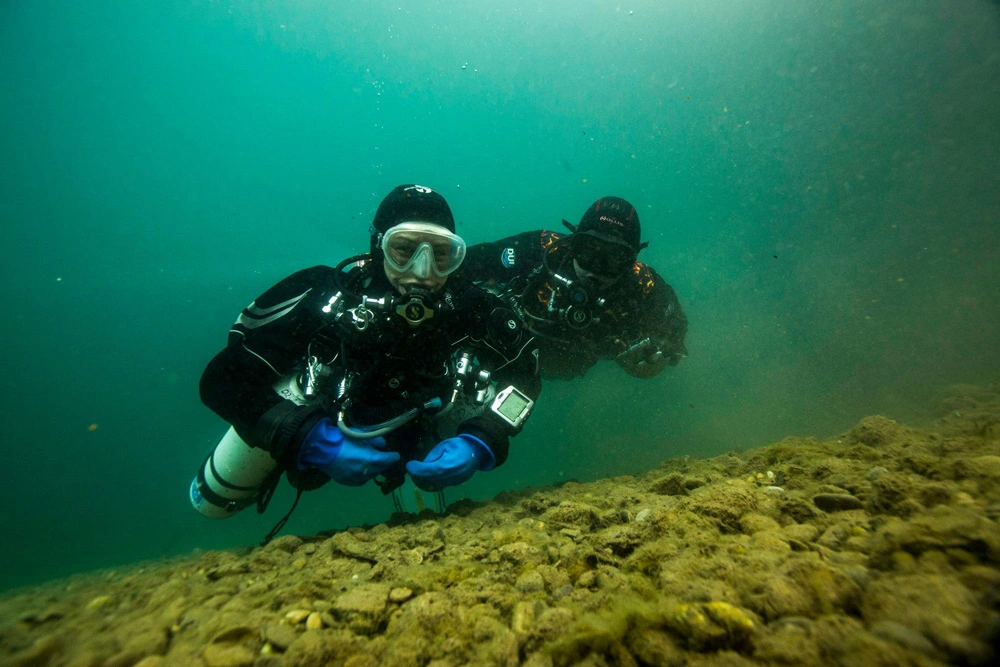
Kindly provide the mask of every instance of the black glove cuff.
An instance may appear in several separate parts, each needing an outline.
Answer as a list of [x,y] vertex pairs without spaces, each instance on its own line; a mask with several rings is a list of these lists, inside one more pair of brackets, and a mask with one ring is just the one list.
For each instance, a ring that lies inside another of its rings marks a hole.
[[266,450],[278,461],[288,467],[285,457],[291,453],[297,452],[298,446],[314,425],[326,416],[325,411],[320,406],[300,406],[288,400],[284,400],[263,414],[255,427],[256,445]]
[[321,487],[330,481],[330,477],[318,469],[312,468],[305,470],[299,470],[296,465],[289,465],[286,470],[286,476],[289,482],[294,488],[306,491],[314,490]]
[[509,439],[508,434],[511,428],[507,424],[501,423],[499,419],[492,420],[486,414],[461,423],[457,430],[457,435],[467,434],[482,440],[493,452],[497,467],[505,462],[509,453]]

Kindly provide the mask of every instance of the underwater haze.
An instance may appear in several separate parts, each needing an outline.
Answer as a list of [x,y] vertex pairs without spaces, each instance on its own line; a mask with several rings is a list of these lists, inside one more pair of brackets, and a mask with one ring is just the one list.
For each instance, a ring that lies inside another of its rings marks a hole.
[[[649,247],[640,255],[675,288],[690,321],[687,359],[652,380],[635,380],[605,361],[581,380],[549,383],[506,465],[448,493],[448,498],[488,499],[501,491],[647,470],[668,456],[709,456],[797,435],[826,436],[844,431],[866,414],[914,420],[947,384],[998,381],[1000,361],[1000,4],[990,0],[689,0],[311,1],[67,2],[12,0],[0,3],[0,272],[7,295],[0,351],[3,414],[0,589],[168,555],[257,543],[290,506],[294,495],[283,483],[264,517],[250,510],[225,522],[208,521],[189,507],[189,480],[228,426],[198,401],[198,378],[242,308],[285,274],[367,250],[367,228],[378,202],[395,184],[417,182],[444,193],[469,244],[574,220],[599,196],[618,195],[636,204]],[[393,505],[371,485],[356,490],[331,484],[304,497],[284,532],[302,534],[387,520]]]

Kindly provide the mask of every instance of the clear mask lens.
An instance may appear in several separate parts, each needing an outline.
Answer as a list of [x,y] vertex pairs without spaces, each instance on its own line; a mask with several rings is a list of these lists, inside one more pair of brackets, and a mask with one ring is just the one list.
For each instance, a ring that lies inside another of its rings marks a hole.
[[440,277],[446,276],[458,269],[465,257],[466,245],[462,238],[440,227],[429,223],[405,222],[391,228],[385,232],[382,242],[382,248],[386,261],[392,269],[402,273],[409,273],[419,278],[428,278],[432,273]]

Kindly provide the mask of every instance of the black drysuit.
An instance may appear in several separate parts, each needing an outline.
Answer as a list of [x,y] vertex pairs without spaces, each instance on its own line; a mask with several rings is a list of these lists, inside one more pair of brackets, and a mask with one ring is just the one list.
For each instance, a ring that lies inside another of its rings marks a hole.
[[[676,365],[686,354],[684,343],[688,323],[674,290],[648,265],[636,261],[627,275],[609,288],[603,289],[575,280],[571,286],[554,277],[574,278],[568,244],[569,237],[548,230],[537,230],[470,247],[460,272],[465,279],[472,280],[499,295],[517,312],[538,343],[543,378],[566,379],[581,376],[600,360],[614,360],[625,372],[637,377],[652,377],[668,365]],[[658,352],[663,355],[659,363],[644,363]]]

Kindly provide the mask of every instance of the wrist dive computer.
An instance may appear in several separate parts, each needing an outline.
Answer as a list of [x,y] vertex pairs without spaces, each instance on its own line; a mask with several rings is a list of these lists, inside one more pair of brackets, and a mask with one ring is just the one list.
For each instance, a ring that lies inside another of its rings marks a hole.
[[521,427],[528,417],[536,402],[512,385],[501,391],[497,394],[490,407],[491,411],[512,427],[516,429]]

